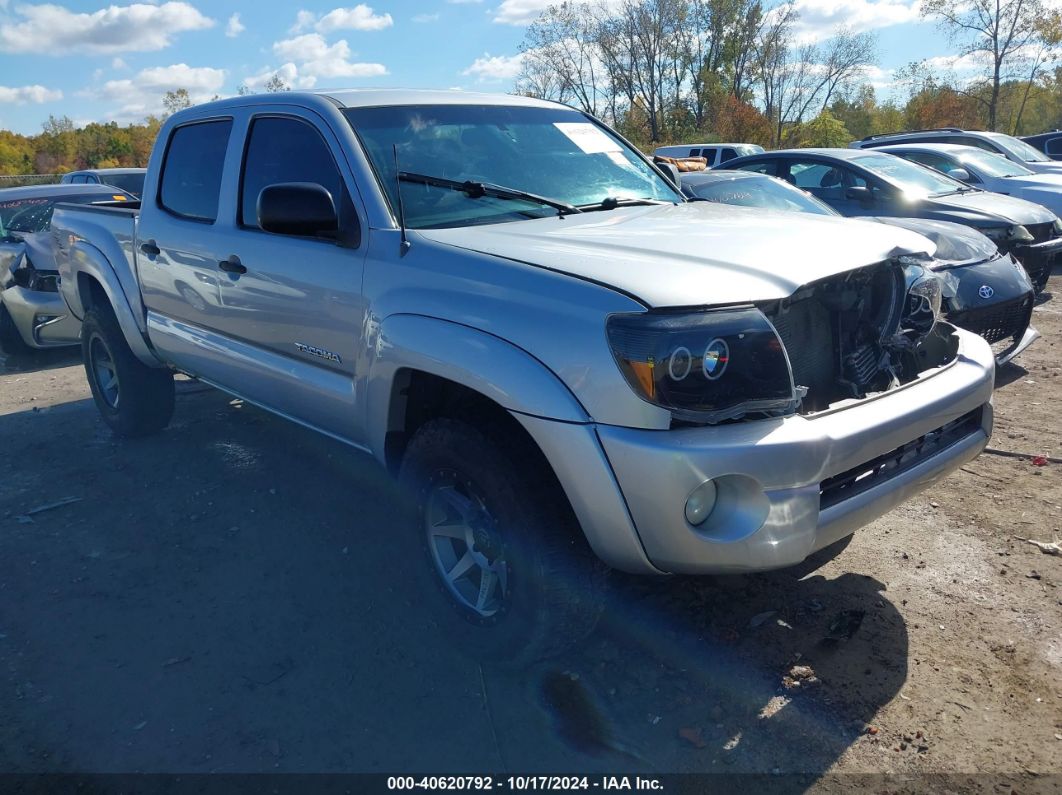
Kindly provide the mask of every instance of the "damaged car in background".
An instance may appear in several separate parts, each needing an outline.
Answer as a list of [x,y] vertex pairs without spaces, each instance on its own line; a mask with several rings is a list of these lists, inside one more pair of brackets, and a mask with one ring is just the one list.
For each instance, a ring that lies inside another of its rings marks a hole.
[[1062,252],[1062,221],[1050,209],[1025,199],[979,190],[928,167],[879,150],[841,149],[822,148],[782,150],[736,159],[728,163],[728,168],[776,176],[809,193],[846,217],[895,217],[950,221],[976,229],[996,243],[1002,252],[1012,254],[1026,270],[1037,293],[1044,291],[1055,261]]
[[59,293],[58,272],[48,231],[56,202],[87,204],[135,201],[135,197],[110,185],[43,185],[0,190],[0,350],[10,355],[26,354],[32,350],[75,345],[79,342],[80,322],[71,315]]
[[[908,229],[929,238],[937,248],[928,266],[942,281],[943,310],[948,321],[980,335],[992,345],[998,365],[1006,364],[1041,336],[1030,324],[1035,297],[1033,287],[1026,272],[1010,253],[1002,253],[994,242],[973,228],[950,222],[914,218],[879,217],[863,219]],[[835,216],[840,214],[810,194],[778,178],[747,171],[715,170],[681,175],[682,191],[691,199],[741,206]]]

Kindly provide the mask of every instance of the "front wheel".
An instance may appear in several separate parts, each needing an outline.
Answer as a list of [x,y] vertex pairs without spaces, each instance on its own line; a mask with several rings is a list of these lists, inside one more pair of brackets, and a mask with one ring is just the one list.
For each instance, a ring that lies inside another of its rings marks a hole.
[[110,306],[97,305],[88,310],[82,324],[82,354],[87,377],[95,403],[104,420],[116,435],[125,437],[143,436],[163,430],[169,422],[174,410],[174,386],[172,373],[167,370],[145,366],[132,352]]
[[556,654],[587,636],[593,630],[602,609],[605,570],[588,546],[564,496],[539,457],[511,439],[504,443],[467,423],[451,419],[435,419],[423,425],[411,439],[403,460],[399,481],[413,501],[415,517],[408,531],[420,553],[419,576],[426,604],[461,650],[479,658],[510,665],[524,665]]

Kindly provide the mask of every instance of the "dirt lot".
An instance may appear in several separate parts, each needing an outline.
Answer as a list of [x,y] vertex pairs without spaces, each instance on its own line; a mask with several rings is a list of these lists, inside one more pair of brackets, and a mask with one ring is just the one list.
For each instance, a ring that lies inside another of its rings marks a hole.
[[[801,580],[802,571],[743,578],[645,580],[617,577],[608,613],[595,637],[575,654],[514,677],[479,668],[450,647],[407,595],[408,562],[393,555],[395,491],[370,459],[192,382],[181,383],[176,422],[160,437],[134,442],[115,441],[97,418],[78,361],[62,354],[0,367],[0,771],[185,772],[307,771],[412,772],[762,772],[792,787],[836,791],[852,787],[854,773],[894,773],[891,789],[1004,792],[1057,791],[1062,784],[1062,562],[1015,538],[1062,538],[1062,465],[985,454],[941,485],[860,532],[841,556]],[[1062,273],[1049,286],[1059,297],[1039,305],[1033,318],[1045,338],[997,375],[995,448],[1062,458]],[[65,498],[78,501],[28,516],[31,509]]]

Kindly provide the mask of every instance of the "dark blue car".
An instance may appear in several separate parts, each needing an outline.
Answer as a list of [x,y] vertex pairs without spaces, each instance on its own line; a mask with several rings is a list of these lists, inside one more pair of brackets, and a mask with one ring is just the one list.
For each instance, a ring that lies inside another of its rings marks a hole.
[[727,169],[754,172],[780,178],[805,191],[843,215],[851,217],[867,216],[913,218],[955,222],[976,229],[995,242],[1004,253],[1012,253],[1025,268],[1037,292],[1044,290],[1057,254],[1062,251],[1062,223],[1055,214],[1040,205],[1014,197],[978,190],[934,170],[884,152],[858,149],[791,149],[764,153],[735,159],[727,163]]

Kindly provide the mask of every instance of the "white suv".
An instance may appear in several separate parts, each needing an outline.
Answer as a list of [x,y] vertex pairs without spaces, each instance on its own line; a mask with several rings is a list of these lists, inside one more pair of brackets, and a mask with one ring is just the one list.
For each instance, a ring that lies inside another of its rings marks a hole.
[[894,144],[921,143],[953,144],[976,147],[1000,155],[1037,173],[1062,173],[1062,162],[1054,161],[1029,144],[1013,136],[1002,133],[951,128],[926,129],[868,136],[852,143],[848,147],[857,149],[876,148]]

